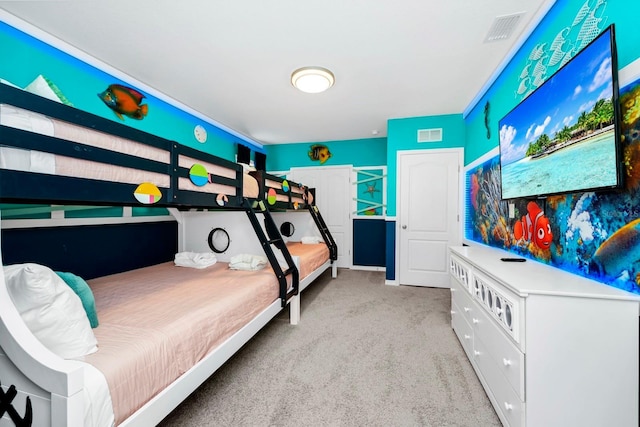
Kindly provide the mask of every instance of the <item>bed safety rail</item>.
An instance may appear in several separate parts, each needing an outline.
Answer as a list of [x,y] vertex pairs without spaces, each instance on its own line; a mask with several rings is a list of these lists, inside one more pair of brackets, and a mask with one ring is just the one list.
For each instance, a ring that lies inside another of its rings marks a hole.
[[[249,201],[245,197],[244,202],[245,210],[268,259],[274,271],[279,282],[279,294],[283,308],[290,299],[299,294],[299,272],[273,219],[269,211],[262,200]],[[279,249],[283,256],[287,266],[284,270],[276,256],[273,247]],[[264,230],[262,227],[258,218],[258,214],[262,214],[264,218]],[[291,283],[287,281],[287,276],[291,276]]]
[[281,210],[293,210],[304,209],[308,206],[306,187],[300,184],[272,174],[262,171],[255,171],[250,174],[257,180],[260,187],[260,195],[259,199],[265,201],[270,209]]
[[[173,143],[172,160],[174,167],[171,186],[174,190],[172,196],[172,202],[179,205],[194,206],[225,206],[238,209],[243,203],[243,181],[244,177],[242,166],[234,162],[175,143]],[[198,182],[198,178],[203,181]]]
[[217,208],[222,207],[241,208],[243,197],[260,198],[259,185],[254,178],[244,173],[241,165],[125,125],[27,92],[4,84],[0,84],[0,201],[9,203],[36,202],[68,205],[90,203],[94,205],[127,206],[143,204],[166,207],[178,207]]
[[[19,202],[23,200],[75,204],[90,201],[95,204],[136,204],[134,193],[139,183],[118,182],[96,178],[108,168],[118,168],[120,175],[127,177],[134,171],[143,176],[152,176],[165,183],[157,186],[163,202],[169,200],[170,156],[171,145],[170,141],[45,98],[24,91],[4,84],[0,84],[0,156],[2,163],[0,170],[0,194],[3,202]],[[82,140],[61,139],[57,133],[70,133],[72,129],[84,134],[115,135],[121,140],[126,140],[148,148],[157,154],[157,159],[152,159],[89,144]],[[5,167],[10,160],[14,162],[11,167]]]

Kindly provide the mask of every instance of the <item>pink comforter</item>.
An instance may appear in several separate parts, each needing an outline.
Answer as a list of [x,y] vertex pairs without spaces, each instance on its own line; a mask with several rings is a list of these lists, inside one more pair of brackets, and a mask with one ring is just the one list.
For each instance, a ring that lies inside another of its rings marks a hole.
[[91,280],[89,284],[94,292],[100,325],[94,332],[98,341],[99,351],[85,358],[106,376],[112,398],[117,425],[228,338],[278,298],[278,283],[271,269],[256,271],[231,271],[225,263],[218,263],[205,269],[195,269],[175,266],[172,262]]
[[299,279],[301,280],[308,276],[313,271],[329,260],[329,249],[325,243],[309,244],[304,244],[300,242],[287,242],[287,247],[291,255],[300,257]]

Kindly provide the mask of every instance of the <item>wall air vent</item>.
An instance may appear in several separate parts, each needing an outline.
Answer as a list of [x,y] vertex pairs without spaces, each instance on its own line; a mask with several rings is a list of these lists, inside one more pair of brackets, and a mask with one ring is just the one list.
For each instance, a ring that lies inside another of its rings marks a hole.
[[513,14],[500,16],[496,17],[484,41],[485,42],[490,42],[504,40],[510,37],[513,31],[517,25],[520,19],[524,14],[526,12],[521,12]]
[[424,129],[418,130],[417,135],[417,143],[432,142],[442,142],[442,128],[433,128],[431,129]]

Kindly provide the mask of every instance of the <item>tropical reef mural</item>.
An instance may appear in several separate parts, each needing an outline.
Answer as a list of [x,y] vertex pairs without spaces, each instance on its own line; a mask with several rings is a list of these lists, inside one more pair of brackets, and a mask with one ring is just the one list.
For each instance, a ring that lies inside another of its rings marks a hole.
[[640,78],[620,90],[622,155],[625,167],[625,189],[621,191],[593,192],[560,195],[538,200],[515,199],[514,204],[514,214],[510,219],[508,203],[501,200],[499,157],[495,156],[479,165],[468,169],[466,173],[467,186],[466,201],[467,216],[465,230],[466,239],[497,247],[630,292],[640,294]]

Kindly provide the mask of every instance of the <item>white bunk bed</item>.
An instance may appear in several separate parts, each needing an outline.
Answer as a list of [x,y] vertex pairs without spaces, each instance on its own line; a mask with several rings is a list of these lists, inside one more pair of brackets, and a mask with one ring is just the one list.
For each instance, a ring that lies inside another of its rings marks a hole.
[[[291,308],[291,323],[296,324],[299,316],[298,271],[281,238],[274,234],[270,213],[255,203],[257,184],[236,164],[21,91],[0,84],[0,203],[15,203],[124,206],[137,206],[136,200],[154,201],[156,206],[167,207],[177,220],[177,250],[182,253],[211,253],[213,248],[202,248],[194,242],[211,240],[211,229],[226,229],[231,240],[225,251],[218,253],[218,263],[206,269],[190,269],[174,266],[172,260],[120,272],[115,265],[111,275],[86,278],[95,291],[98,318],[118,319],[113,313],[103,310],[118,292],[111,292],[112,283],[120,281],[129,287],[132,280],[146,277],[156,287],[169,270],[182,269],[180,276],[185,282],[204,280],[213,287],[219,284],[218,277],[234,254],[263,256],[269,263],[262,271],[237,271],[243,282],[265,282],[267,299],[227,332],[186,358],[189,364],[180,368],[159,391],[151,391],[148,396],[135,396],[141,402],[127,411],[114,412],[114,402],[122,399],[113,388],[113,377],[104,371],[117,371],[115,364],[92,364],[91,359],[120,346],[98,330],[114,322],[107,320],[94,330],[86,331],[87,319],[75,322],[83,332],[77,334],[71,329],[46,337],[35,331],[19,298],[36,299],[29,288],[60,291],[58,276],[50,277],[53,267],[25,255],[23,264],[4,267],[0,279],[0,410],[0,426],[20,425],[74,427],[111,424],[111,416],[120,426],[148,426],[158,423],[288,304]],[[97,341],[97,349],[86,349],[69,357],[62,355],[47,339],[73,339],[87,345],[92,343],[90,335]],[[126,299],[126,304],[136,301],[135,307],[115,306],[115,313],[139,310],[153,301],[155,294],[134,295]],[[78,312],[79,297],[68,297],[69,290],[65,288],[66,300],[53,297],[62,306],[57,315]],[[195,162],[207,170],[206,184],[190,178],[190,168]],[[152,183],[158,193],[137,195],[142,181]],[[176,314],[177,323],[193,320],[191,310]],[[71,137],[57,129],[78,127],[80,137]],[[173,279],[163,287],[173,292],[183,280]],[[151,157],[139,148],[150,148],[160,156]],[[255,299],[253,291],[241,298]],[[201,271],[207,278],[194,279]],[[136,281],[135,291],[144,293]],[[43,132],[41,123],[51,123]],[[203,331],[215,330],[199,324]],[[187,288],[183,294],[194,296]],[[264,215],[263,224],[256,219]]]

